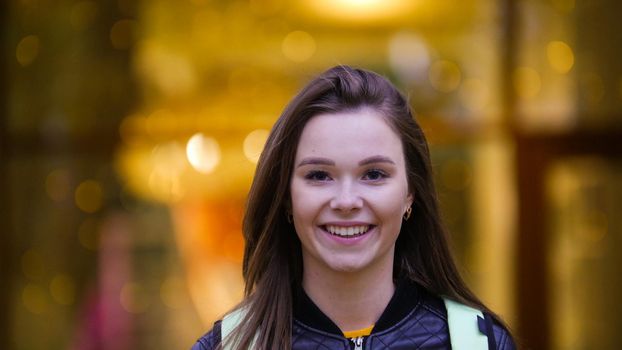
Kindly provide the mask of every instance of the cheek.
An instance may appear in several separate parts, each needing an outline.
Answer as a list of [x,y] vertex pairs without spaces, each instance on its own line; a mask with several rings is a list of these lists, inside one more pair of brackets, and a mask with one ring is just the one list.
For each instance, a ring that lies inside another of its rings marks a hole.
[[381,208],[379,213],[377,210],[377,215],[379,216],[381,221],[386,225],[397,226],[401,225],[402,220],[403,216],[402,209],[403,209],[401,205],[395,205],[391,207],[388,206]]
[[304,197],[303,190],[302,192],[301,187],[296,180],[292,180],[290,188],[290,198],[291,208],[294,213],[298,211],[301,204]]
[[298,185],[294,182],[290,190],[291,196],[292,213],[298,220],[310,220],[316,216],[322,205],[322,197],[321,192],[316,189],[309,189]]
[[408,205],[408,196],[406,188],[402,188],[400,187],[390,191],[379,193],[369,199],[370,203],[375,206],[377,213],[386,219],[394,218],[392,219],[401,218]]

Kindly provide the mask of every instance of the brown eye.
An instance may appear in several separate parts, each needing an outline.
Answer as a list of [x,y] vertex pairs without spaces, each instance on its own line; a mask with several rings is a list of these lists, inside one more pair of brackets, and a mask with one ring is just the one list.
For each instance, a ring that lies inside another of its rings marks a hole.
[[326,181],[330,180],[330,177],[327,172],[323,171],[319,171],[315,170],[317,171],[312,171],[305,175],[305,179],[312,181]]
[[363,177],[364,180],[376,181],[384,179],[388,177],[387,173],[381,170],[377,169],[374,169],[367,171]]

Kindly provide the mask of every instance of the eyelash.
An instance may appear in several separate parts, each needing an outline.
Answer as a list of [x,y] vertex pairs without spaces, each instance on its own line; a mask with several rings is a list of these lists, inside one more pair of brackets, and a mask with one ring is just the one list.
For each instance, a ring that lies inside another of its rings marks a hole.
[[[379,181],[385,179],[389,177],[388,173],[382,170],[378,169],[371,169],[367,171],[363,177],[364,180],[375,181]],[[325,171],[317,170],[313,170],[306,174],[305,177],[306,180],[322,182],[330,178],[329,174]],[[376,175],[378,177],[374,179],[369,178],[370,174]]]
[[389,174],[386,172],[382,170],[378,169],[371,169],[366,172],[364,177],[369,177],[369,175],[373,173],[374,174],[379,176],[378,178],[374,179],[368,179],[371,181],[379,181],[385,179],[389,177]]
[[[314,170],[309,172],[305,175],[305,179],[307,180],[316,181],[320,181],[318,182],[325,181],[327,177],[328,178],[330,177],[327,172],[318,170]],[[324,179],[319,179],[320,176],[324,177]]]

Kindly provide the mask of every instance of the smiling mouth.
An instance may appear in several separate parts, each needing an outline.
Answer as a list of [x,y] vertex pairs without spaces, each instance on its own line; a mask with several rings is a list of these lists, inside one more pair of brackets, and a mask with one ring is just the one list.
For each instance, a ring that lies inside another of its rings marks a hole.
[[352,238],[364,235],[366,233],[375,226],[373,225],[364,225],[350,226],[344,227],[346,226],[324,225],[320,227],[325,231],[332,235],[340,237],[348,238]]

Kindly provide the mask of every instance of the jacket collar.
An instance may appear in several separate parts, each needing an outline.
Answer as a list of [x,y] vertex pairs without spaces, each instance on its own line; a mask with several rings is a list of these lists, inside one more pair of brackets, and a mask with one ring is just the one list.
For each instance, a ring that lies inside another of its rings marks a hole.
[[[420,287],[412,281],[406,280],[401,280],[397,282],[395,293],[373,328],[372,333],[380,332],[389,328],[407,316],[418,304],[420,297]],[[342,336],[342,332],[336,324],[318,308],[316,304],[308,297],[303,288],[299,285],[294,292],[293,315],[296,320],[310,327],[330,333]]]

